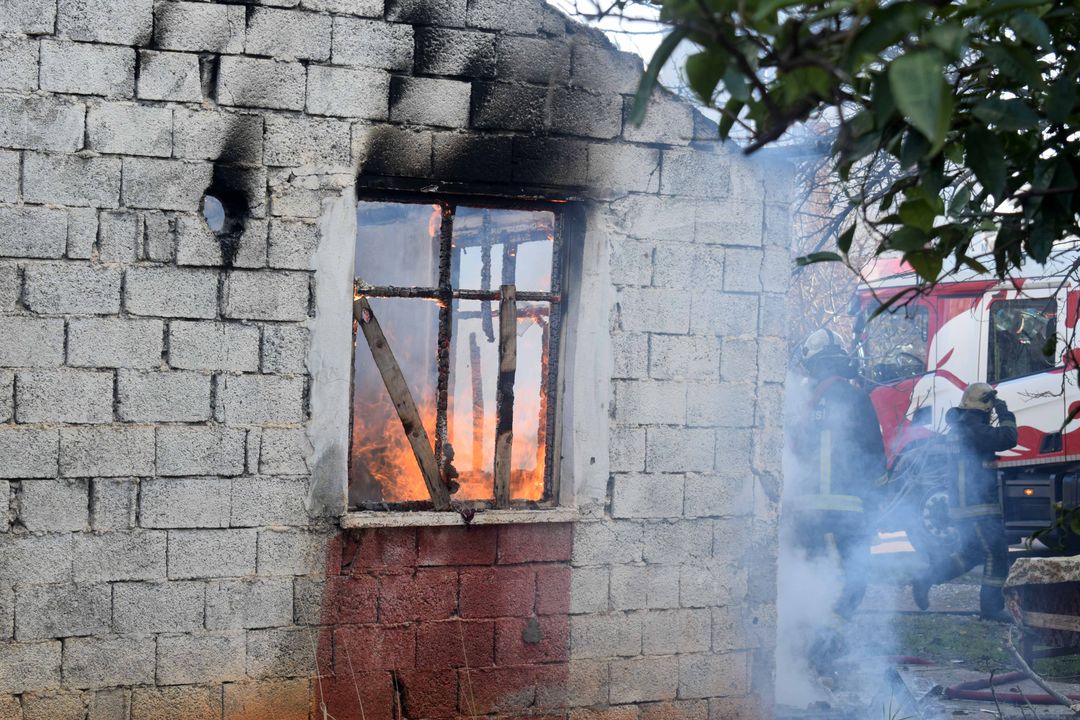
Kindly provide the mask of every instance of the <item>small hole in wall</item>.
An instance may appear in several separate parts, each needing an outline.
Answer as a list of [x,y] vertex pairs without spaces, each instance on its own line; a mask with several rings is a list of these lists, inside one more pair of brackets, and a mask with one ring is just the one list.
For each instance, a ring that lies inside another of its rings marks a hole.
[[203,198],[202,213],[210,229],[216,234],[224,233],[226,218],[225,209],[221,201],[216,197],[207,193]]

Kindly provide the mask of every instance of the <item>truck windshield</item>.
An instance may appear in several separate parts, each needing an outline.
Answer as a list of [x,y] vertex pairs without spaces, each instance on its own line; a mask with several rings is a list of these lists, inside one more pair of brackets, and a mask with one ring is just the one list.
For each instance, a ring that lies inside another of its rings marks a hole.
[[1016,299],[995,301],[990,307],[992,325],[989,337],[987,382],[994,384],[1002,381],[1048,370],[1055,366],[1056,304],[1055,299]]
[[[863,323],[859,344],[864,376],[877,383],[891,383],[926,373],[928,327],[928,312],[925,306],[909,305],[889,310]],[[865,311],[868,318],[874,308],[870,307]]]

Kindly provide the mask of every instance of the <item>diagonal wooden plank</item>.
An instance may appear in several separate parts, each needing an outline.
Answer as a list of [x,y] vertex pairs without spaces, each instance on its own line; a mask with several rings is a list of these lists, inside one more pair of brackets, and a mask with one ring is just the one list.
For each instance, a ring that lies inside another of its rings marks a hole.
[[354,316],[365,338],[402,425],[436,510],[448,510],[450,506],[449,491],[442,482],[433,448],[424,427],[418,410],[399,365],[379,324],[366,298],[362,297],[354,300]]
[[514,284],[500,286],[499,371],[496,395],[496,430],[494,476],[495,507],[500,508],[510,507],[510,477],[511,471],[514,399],[517,353],[517,323],[516,290]]

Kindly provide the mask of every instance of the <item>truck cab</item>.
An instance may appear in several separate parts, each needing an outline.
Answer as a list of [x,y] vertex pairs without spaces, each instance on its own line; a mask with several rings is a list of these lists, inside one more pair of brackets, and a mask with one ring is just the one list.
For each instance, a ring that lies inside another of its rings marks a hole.
[[[1005,280],[959,277],[922,292],[915,292],[917,278],[909,272],[862,284],[853,298],[855,355],[882,428],[894,494],[914,480],[918,487],[905,490],[916,506],[897,513],[909,535],[917,549],[946,546],[952,541],[947,515],[947,461],[940,438],[946,432],[945,412],[958,404],[964,388],[972,382],[989,382],[1016,415],[1019,439],[1015,448],[1000,454],[997,461],[1007,533],[1013,542],[1053,523],[1055,502],[1075,504],[1080,496],[1080,421],[1063,422],[1080,402],[1075,373],[1076,363],[1068,349],[1075,331],[1080,290],[1064,277],[1068,266],[1058,270],[1049,266],[1037,277]],[[879,308],[900,295],[888,308],[872,317]]]

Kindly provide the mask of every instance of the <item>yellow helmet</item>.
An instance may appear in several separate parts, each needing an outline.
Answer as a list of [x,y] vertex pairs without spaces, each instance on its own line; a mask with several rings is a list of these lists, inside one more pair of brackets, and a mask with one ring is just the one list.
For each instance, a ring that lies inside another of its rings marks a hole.
[[971,383],[964,391],[959,406],[962,409],[989,411],[993,408],[993,402],[997,394],[995,389],[990,385],[986,383]]
[[820,328],[809,335],[804,342],[801,349],[801,358],[804,363],[820,359],[837,358],[849,359],[848,355],[839,336],[834,332],[826,328]]

